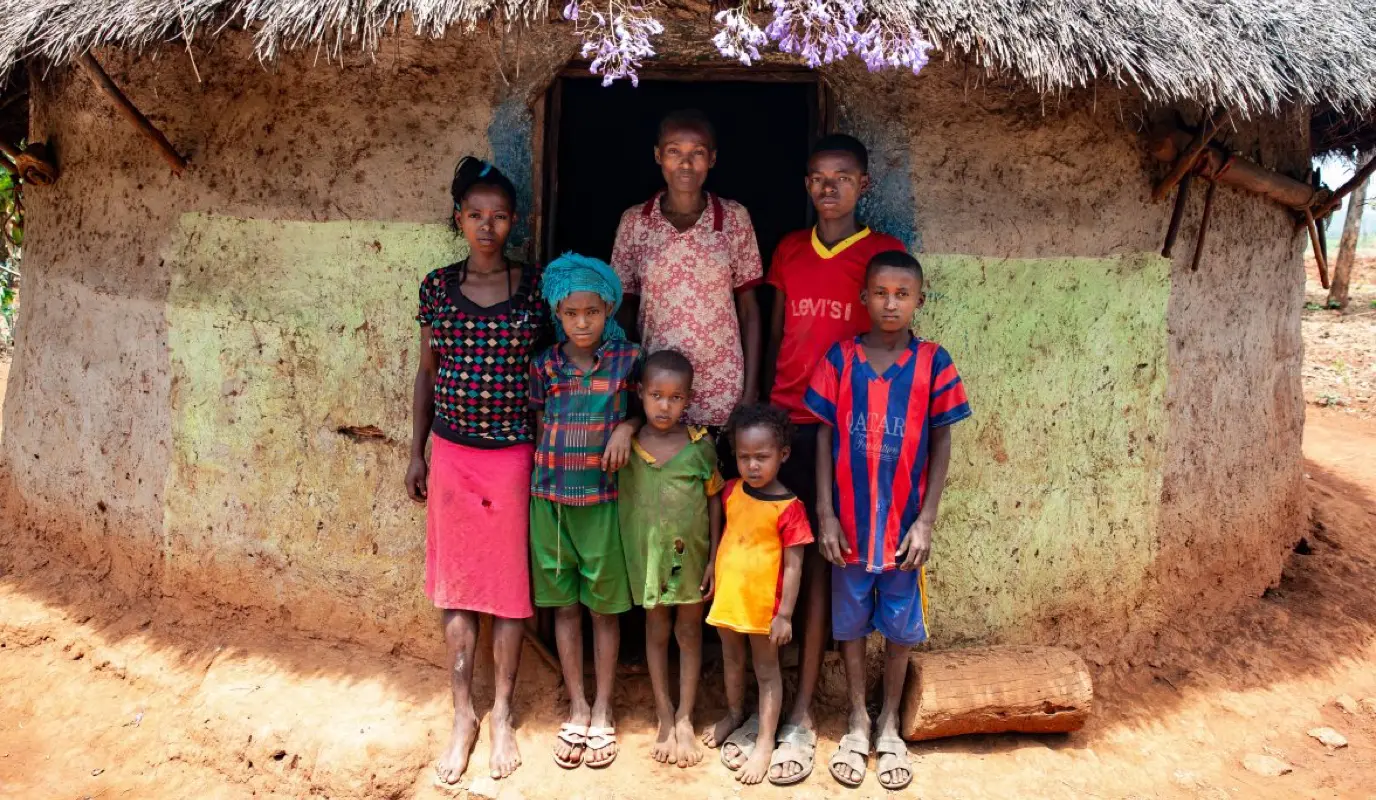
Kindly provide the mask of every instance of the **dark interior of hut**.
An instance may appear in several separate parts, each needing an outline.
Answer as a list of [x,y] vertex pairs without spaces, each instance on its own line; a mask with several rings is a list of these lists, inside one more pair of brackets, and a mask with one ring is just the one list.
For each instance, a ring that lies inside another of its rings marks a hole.
[[[656,79],[642,78],[637,88],[625,80],[604,88],[596,77],[561,77],[549,90],[546,122],[543,253],[550,254],[572,251],[609,259],[618,222],[624,210],[651,197],[664,183],[652,153],[660,118],[677,109],[698,109],[715,124],[719,156],[707,183],[708,190],[743,203],[751,214],[765,266],[782,235],[811,223],[811,205],[802,186],[807,154],[823,125],[816,79],[763,81]],[[644,663],[644,612],[637,608],[622,617],[622,668],[637,671]],[[769,319],[772,298],[767,288],[759,292],[763,320]],[[542,639],[553,649],[552,618],[541,619]],[[716,654],[716,637],[708,632],[707,657]],[[585,647],[591,659],[591,629],[585,631]]]
[[765,261],[783,234],[808,224],[809,205],[802,182],[807,152],[818,130],[816,83],[808,82],[705,81],[642,79],[638,88],[625,81],[604,88],[596,78],[565,77],[551,87],[551,111],[547,128],[546,254],[571,250],[605,259],[609,258],[618,221],[624,209],[649,197],[664,184],[652,153],[660,119],[672,110],[693,108],[705,113],[717,129],[719,159],[708,180],[708,190],[743,203],[750,212]]

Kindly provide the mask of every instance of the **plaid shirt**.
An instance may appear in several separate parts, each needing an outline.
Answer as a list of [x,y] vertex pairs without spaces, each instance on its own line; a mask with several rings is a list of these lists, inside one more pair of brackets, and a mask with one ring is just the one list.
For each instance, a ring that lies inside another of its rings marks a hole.
[[641,346],[622,340],[604,341],[594,354],[594,368],[587,374],[565,356],[559,344],[544,351],[531,363],[530,406],[542,411],[542,432],[535,452],[531,495],[567,505],[588,506],[617,500],[617,475],[602,471],[600,461],[608,439],[615,426],[627,418],[630,393],[637,389],[643,360]]

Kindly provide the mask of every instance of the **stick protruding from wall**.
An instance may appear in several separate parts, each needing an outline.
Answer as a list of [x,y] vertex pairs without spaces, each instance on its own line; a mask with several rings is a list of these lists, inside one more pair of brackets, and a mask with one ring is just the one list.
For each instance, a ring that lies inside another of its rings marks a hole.
[[129,99],[112,80],[92,54],[88,51],[77,60],[79,64],[97,86],[136,129],[152,141],[178,177],[188,166],[188,160],[178,153],[170,142]]

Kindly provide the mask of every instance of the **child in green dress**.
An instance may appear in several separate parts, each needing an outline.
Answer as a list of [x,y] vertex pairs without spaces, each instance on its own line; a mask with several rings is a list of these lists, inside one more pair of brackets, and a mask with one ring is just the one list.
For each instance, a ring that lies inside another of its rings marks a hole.
[[[713,561],[722,530],[721,477],[717,469],[717,453],[705,428],[689,427],[682,418],[692,398],[693,369],[687,358],[677,351],[663,350],[650,355],[644,365],[640,391],[646,422],[632,443],[632,454],[618,475],[621,530],[633,600],[647,610],[646,648],[659,725],[652,756],[661,763],[673,763],[682,768],[698,764],[703,756],[691,720],[700,673],[704,603],[713,593]],[[669,688],[668,651],[671,632],[676,635],[680,651],[680,698],[675,711]]]

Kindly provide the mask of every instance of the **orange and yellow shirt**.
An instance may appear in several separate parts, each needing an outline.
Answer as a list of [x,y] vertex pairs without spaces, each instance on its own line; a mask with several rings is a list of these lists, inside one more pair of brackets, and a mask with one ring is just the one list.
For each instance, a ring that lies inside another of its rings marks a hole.
[[737,479],[727,483],[722,494],[725,513],[725,527],[716,560],[715,596],[707,620],[709,624],[746,634],[767,635],[781,599],[785,548],[812,543],[813,536],[803,503],[793,494],[767,495]]

